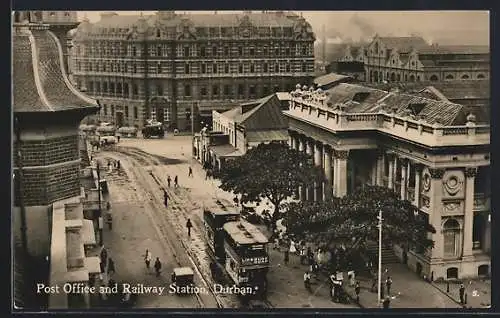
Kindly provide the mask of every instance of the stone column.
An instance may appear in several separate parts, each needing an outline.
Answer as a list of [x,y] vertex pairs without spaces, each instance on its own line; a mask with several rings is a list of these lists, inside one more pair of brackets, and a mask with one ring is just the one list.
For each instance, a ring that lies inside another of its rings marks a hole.
[[[309,155],[313,156],[314,148],[314,140],[307,140],[306,143],[306,153]],[[313,201],[314,199],[314,184],[312,185],[307,185],[307,200],[309,201]]]
[[299,145],[298,138],[296,134],[293,134],[292,137],[292,149],[297,150],[299,149]]
[[377,177],[378,161],[376,160],[372,163],[371,176],[371,185],[377,185]]
[[389,158],[388,184],[388,188],[393,189],[394,189],[394,178],[395,162],[396,161],[391,158]]
[[429,213],[429,222],[436,228],[436,233],[431,235],[435,243],[430,257],[434,259],[438,258],[438,259],[443,257],[443,246],[442,219],[441,212],[443,208],[442,198],[443,186],[442,182],[442,178],[445,172],[445,169],[429,169],[430,179],[430,185],[429,194],[430,198]]
[[337,163],[335,167],[334,173],[336,180],[336,193],[335,193],[337,197],[344,197],[347,193],[347,163],[349,151],[343,150],[335,150],[334,154],[336,158]]
[[330,148],[326,145],[325,144],[323,149],[324,157],[324,169],[325,179],[324,194],[324,198],[327,199],[331,198],[333,194],[332,191],[332,155],[331,148]]
[[378,152],[377,166],[376,175],[376,185],[379,186],[383,186],[383,181],[385,162],[385,157],[383,152]]
[[288,143],[287,143],[290,148],[293,148],[293,137],[291,133],[289,131]]
[[[323,164],[323,146],[320,142],[315,142],[314,147],[314,164],[319,167],[322,168]],[[323,196],[323,192],[322,187],[323,183],[318,181],[319,182],[315,182],[314,186],[315,188],[314,197],[314,201],[321,201]]]
[[403,159],[401,162],[401,186],[400,191],[402,201],[407,199],[407,159]]
[[414,187],[415,191],[414,198],[414,205],[418,208],[420,208],[420,201],[421,183],[421,179],[422,167],[419,163],[415,164],[415,183]]
[[[303,152],[305,151],[305,140],[303,136],[301,135],[299,135],[295,138],[297,138],[298,147],[298,151]],[[302,201],[306,200],[306,189],[304,186],[300,186],[299,189],[299,199]]]
[[466,168],[465,171],[466,182],[465,183],[465,210],[464,219],[463,242],[463,257],[472,257],[473,241],[473,233],[474,211],[474,189],[475,177],[477,173],[477,168]]

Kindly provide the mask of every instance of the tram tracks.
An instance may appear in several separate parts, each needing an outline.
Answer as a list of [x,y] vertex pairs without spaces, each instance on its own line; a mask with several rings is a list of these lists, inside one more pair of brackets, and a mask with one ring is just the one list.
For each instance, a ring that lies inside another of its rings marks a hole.
[[[147,188],[142,190],[144,197],[153,208],[152,210],[156,215],[151,215],[153,222],[161,225],[158,229],[162,244],[167,245],[170,250],[176,251],[171,242],[179,242],[182,247],[186,252],[186,257],[196,273],[200,278],[219,308],[238,307],[237,302],[231,301],[225,295],[216,293],[214,289],[213,284],[207,277],[206,269],[200,261],[200,255],[193,253],[190,247],[185,243],[182,235],[183,225],[188,219],[182,218],[179,210],[185,212],[187,210],[177,205],[178,199],[177,194],[169,193],[170,198],[169,202],[170,208],[176,206],[176,211],[169,211],[166,213],[160,213],[165,211],[163,204],[163,197],[161,189],[166,188],[162,180],[157,177],[157,172],[154,171],[153,167],[162,165],[157,159],[133,150],[116,148],[114,152],[127,157],[133,164],[130,169],[136,179]],[[201,306],[206,306],[203,297],[199,294],[195,294]],[[151,170],[147,172],[142,170],[142,165],[147,165],[151,166]],[[173,253],[179,266],[181,266],[181,262],[177,253]]]

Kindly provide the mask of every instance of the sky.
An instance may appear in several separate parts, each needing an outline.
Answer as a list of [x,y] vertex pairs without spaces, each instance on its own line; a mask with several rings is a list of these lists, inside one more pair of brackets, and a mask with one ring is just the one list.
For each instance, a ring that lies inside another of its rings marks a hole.
[[[368,36],[367,33],[376,33],[387,36],[408,36],[414,34],[420,35],[430,42],[441,39],[445,41],[449,40],[459,42],[477,42],[477,44],[489,44],[489,11],[483,11],[303,11],[302,14],[311,25],[319,41],[321,41],[323,26],[326,31],[326,38],[330,39],[337,37],[357,41]],[[99,20],[101,11],[81,11],[77,13],[81,20],[85,15],[92,23]],[[115,11],[121,15],[139,14],[139,11]],[[215,11],[186,11],[190,13],[212,13]],[[154,13],[156,11],[142,11],[145,15]],[[233,13],[242,11],[227,11]],[[225,11],[218,11],[222,15]]]

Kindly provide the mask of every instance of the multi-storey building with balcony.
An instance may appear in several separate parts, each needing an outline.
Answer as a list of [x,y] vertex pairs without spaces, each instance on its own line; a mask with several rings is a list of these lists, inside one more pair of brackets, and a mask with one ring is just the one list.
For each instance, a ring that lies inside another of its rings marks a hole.
[[112,13],[102,15],[101,20],[92,24],[85,20],[79,26],[73,37],[73,74],[76,85],[101,102],[100,119],[114,122],[118,125],[142,126],[146,119],[154,118],[172,128],[187,129],[192,121],[196,124],[203,116],[205,122],[209,122],[213,110],[226,111],[237,103],[266,96],[275,91],[291,90],[298,81],[310,83],[314,75],[314,63],[313,44],[315,38],[310,25],[305,19],[295,14],[286,12],[244,12],[240,14],[215,13],[211,14],[178,14],[169,11],[147,16],[122,16]]
[[425,250],[418,246],[393,246],[398,256],[419,274],[432,280],[470,277],[490,274],[491,229],[490,186],[491,181],[490,160],[490,127],[487,121],[483,121],[467,107],[447,101],[365,87],[360,85],[341,83],[325,91],[297,89],[291,93],[290,109],[284,112],[289,120],[290,146],[313,155],[315,164],[323,168],[326,182],[320,186],[303,187],[298,191],[301,200],[319,200],[333,196],[343,196],[364,184],[369,184],[389,187],[401,195],[401,199],[412,201],[419,212],[415,217],[425,218],[437,231],[433,234],[429,233],[436,245],[431,249]]
[[364,62],[366,81],[371,83],[376,82],[405,82],[428,81],[477,80],[489,79],[490,71],[490,55],[488,46],[444,45],[430,44],[420,37],[381,37],[376,35],[370,43],[355,46],[347,45],[344,50],[344,54],[339,58],[339,62]]

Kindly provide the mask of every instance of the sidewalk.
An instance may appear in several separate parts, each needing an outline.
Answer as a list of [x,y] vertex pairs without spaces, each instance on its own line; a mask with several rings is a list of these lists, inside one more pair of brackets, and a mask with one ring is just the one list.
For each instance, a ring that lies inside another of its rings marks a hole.
[[[475,279],[473,280],[468,280],[464,281],[465,292],[467,295],[467,302],[464,307],[471,308],[486,308],[491,305],[491,279]],[[449,293],[447,290],[447,284],[445,281],[441,282],[436,282],[432,283],[434,287],[438,289],[445,295],[461,306],[460,301],[459,291],[460,285],[463,282],[458,280],[449,283]]]

